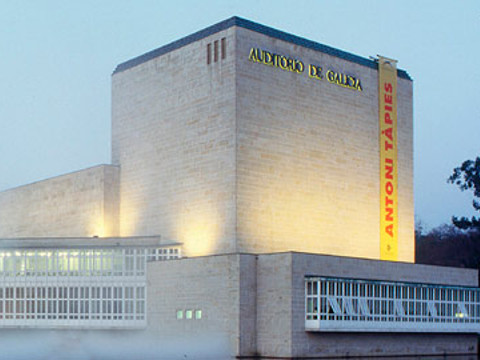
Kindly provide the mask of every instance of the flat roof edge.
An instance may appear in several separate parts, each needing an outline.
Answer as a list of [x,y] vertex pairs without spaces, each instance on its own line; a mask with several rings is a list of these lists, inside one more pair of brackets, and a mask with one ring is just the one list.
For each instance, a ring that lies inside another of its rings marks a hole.
[[162,247],[181,246],[182,244],[176,241],[164,239],[159,235],[151,236],[112,237],[36,237],[14,238],[4,238],[0,239],[0,249],[17,249],[40,248],[59,248],[63,249],[70,248],[98,248],[123,247],[153,247],[157,246]]
[[117,66],[114,71],[113,74],[121,72],[148,61],[162,55],[182,47],[216,33],[236,25],[236,21],[240,18],[234,17],[228,19],[187,36],[144,54],[122,63]]
[[120,168],[119,165],[108,164],[102,163],[104,164],[98,164],[75,170],[60,174],[58,174],[45,178],[44,178],[23,184],[17,185],[6,189],[0,190],[0,195],[7,192],[19,190],[19,189],[30,186],[49,181],[61,178],[61,177],[72,176],[78,173],[89,171],[94,169],[103,167],[104,168],[108,167],[113,168]]
[[[122,63],[115,68],[113,74],[121,72],[177,49],[216,33],[234,26],[241,27],[253,31],[281,40],[334,56],[348,61],[374,69],[378,68],[377,62],[363,57],[310,40],[291,34],[248,20],[235,16],[211,26],[144,54]],[[398,69],[398,77],[412,81],[412,79],[405,70]]]

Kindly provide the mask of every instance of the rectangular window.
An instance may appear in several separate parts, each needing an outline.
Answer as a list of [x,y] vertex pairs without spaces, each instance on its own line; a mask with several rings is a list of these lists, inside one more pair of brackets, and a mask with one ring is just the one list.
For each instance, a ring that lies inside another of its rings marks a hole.
[[[480,318],[472,305],[480,292],[479,288],[460,287],[450,288],[435,285],[352,279],[319,278],[307,277],[305,281],[305,312],[306,328],[337,330],[339,322],[344,321],[344,330],[352,325],[355,330],[359,326],[377,331],[388,331],[389,325],[395,323],[396,327],[405,331],[418,330],[418,323],[422,323],[422,331],[427,331],[431,328],[435,328],[436,323],[443,323],[443,327],[458,331],[478,332],[480,328]],[[471,323],[476,325],[475,329]]]
[[218,60],[218,40],[214,41],[214,62],[217,62]]
[[[164,260],[181,257],[181,251],[176,248],[161,248],[155,249],[131,248],[100,249],[84,249],[0,250],[0,278],[9,277],[9,287],[0,287],[0,328],[7,320],[17,319],[16,325],[40,327],[55,325],[55,321],[74,326],[85,326],[78,320],[116,320],[107,326],[129,326],[128,322],[139,321],[146,320],[146,259]],[[191,309],[190,319],[196,314]]]
[[226,58],[226,39],[225,37],[221,39],[221,58],[222,60]]
[[211,62],[211,43],[207,44],[207,64],[208,66]]

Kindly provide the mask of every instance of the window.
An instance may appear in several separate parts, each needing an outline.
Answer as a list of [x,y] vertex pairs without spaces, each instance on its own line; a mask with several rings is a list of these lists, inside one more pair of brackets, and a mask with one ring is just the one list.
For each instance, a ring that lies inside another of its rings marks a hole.
[[[85,321],[90,321],[88,326],[109,327],[123,327],[143,325],[146,318],[146,260],[152,253],[150,249],[127,247],[126,248],[88,249],[36,249],[0,250],[0,276],[8,286],[0,284],[0,327],[7,325],[14,319],[17,326],[41,327],[54,325],[85,326]],[[171,259],[179,256],[179,249],[172,249]],[[32,283],[36,285],[25,286]],[[157,249],[153,249],[155,254]]]
[[211,61],[211,43],[207,44],[207,65],[210,65]]
[[185,310],[176,310],[176,318],[179,320],[185,319],[190,320],[201,320],[203,316],[203,313],[201,309],[194,310],[192,309],[189,309]]
[[214,62],[217,62],[218,60],[218,43],[219,43],[217,39],[215,42],[214,40]]
[[437,331],[440,325],[445,332],[452,331],[480,332],[480,305],[478,301],[480,292],[479,288],[441,286],[437,285],[337,278],[307,277],[305,281],[305,323],[307,329],[321,329],[334,331],[340,327],[344,330],[362,328],[374,331],[391,331],[391,329],[406,331]]
[[221,39],[221,58],[222,60],[226,58],[226,39],[225,37]]
[[[206,59],[207,65],[208,65],[212,64],[212,59],[214,63],[218,62],[220,59],[223,60],[225,59],[227,55],[226,42],[226,38],[224,37],[219,40],[214,40],[213,43],[208,43],[206,49]],[[213,60],[212,58],[212,49],[213,50]]]

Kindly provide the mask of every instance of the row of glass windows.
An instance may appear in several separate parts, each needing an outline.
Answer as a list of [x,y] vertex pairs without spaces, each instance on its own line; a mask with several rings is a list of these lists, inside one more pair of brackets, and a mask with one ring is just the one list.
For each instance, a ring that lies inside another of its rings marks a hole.
[[146,286],[84,286],[80,287],[68,286],[66,287],[0,287],[0,319],[34,319],[39,320],[43,319],[56,320],[64,319],[73,320],[145,320]]
[[177,320],[181,320],[185,319],[189,320],[193,319],[198,320],[202,319],[202,310],[198,309],[197,310],[189,309],[185,310],[181,309],[183,310],[177,310],[176,312],[176,316]]
[[147,262],[174,259],[181,257],[180,248],[129,248],[77,249],[36,249],[0,250],[0,327],[15,324],[16,326],[29,325],[39,326],[61,324],[80,325],[83,320],[108,321],[107,326],[137,326],[146,322],[146,276]]
[[306,301],[306,320],[363,321],[427,322],[457,322],[480,323],[480,293],[478,288],[459,288],[412,284],[379,282],[370,282],[358,280],[323,278],[307,278],[305,283]]
[[122,249],[68,249],[4,250],[0,251],[0,277],[47,276],[144,276],[147,261],[158,261],[181,257],[179,248],[141,249],[124,248]]
[[393,298],[393,297],[405,299],[420,300],[433,300],[438,299],[442,300],[469,301],[471,296],[473,298],[478,295],[478,290],[472,291],[465,291],[467,288],[439,287],[423,285],[408,285],[401,283],[397,284],[393,283],[370,283],[363,281],[354,281],[346,279],[325,279],[325,281],[318,282],[312,281],[307,281],[307,294],[316,294],[318,291],[318,286],[321,286],[321,292],[326,295],[341,296],[359,296],[367,298]]

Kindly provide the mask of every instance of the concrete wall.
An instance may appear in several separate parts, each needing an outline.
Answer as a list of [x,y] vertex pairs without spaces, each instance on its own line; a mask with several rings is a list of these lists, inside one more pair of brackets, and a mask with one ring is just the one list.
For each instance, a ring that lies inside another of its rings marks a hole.
[[239,259],[239,267],[240,271],[239,278],[239,283],[240,287],[239,294],[239,342],[238,353],[246,356],[257,355],[257,315],[258,311],[257,306],[257,290],[258,286],[257,279],[257,257],[253,255],[243,255],[237,255]]
[[[273,356],[290,357],[292,346],[292,316],[293,314],[291,292],[292,294],[292,270],[291,256],[288,252],[274,256],[262,255],[258,256],[257,269],[257,353],[262,356]],[[304,303],[302,307],[304,310]]]
[[[236,66],[237,90],[237,233],[239,251],[263,252],[286,251],[290,250],[379,259],[380,183],[379,158],[378,81],[377,70],[248,30],[239,27],[237,31],[237,62]],[[412,81],[398,79],[399,225],[399,260],[414,262],[414,251],[412,120]],[[310,78],[307,69],[301,74],[283,70],[279,68],[249,61],[250,48],[258,48],[304,61],[305,67],[310,63],[351,75],[361,80],[362,92]]]
[[[234,30],[230,28],[114,75],[112,79],[112,162],[122,166],[121,178],[120,235],[125,236],[157,234],[182,242],[186,256],[235,252],[235,82],[234,65],[235,43]],[[227,57],[216,62],[207,65],[207,45],[219,40],[226,38]]]
[[118,203],[119,171],[118,167],[107,165],[98,166],[11,189],[0,193],[0,237],[6,238],[19,237],[51,237],[114,236],[118,235]]
[[[395,281],[444,285],[469,286],[478,287],[478,271],[473,269],[464,269],[458,268],[426,265],[364,259],[299,253],[291,253],[294,274],[293,278],[297,280],[299,279],[303,282],[304,275],[339,277],[376,280]],[[275,257],[276,253],[268,256]]]
[[[256,344],[255,322],[256,318],[256,289],[255,256],[249,255],[224,255],[148,263],[148,327],[147,331],[151,332],[161,340],[170,339],[193,339],[201,337],[207,341],[216,341],[223,338],[228,345],[231,355],[243,354],[248,355],[254,355]],[[177,310],[202,310],[202,319],[176,319]]]
[[382,356],[417,356],[421,359],[421,355],[435,355],[439,357],[445,354],[454,355],[461,355],[470,354],[476,357],[477,349],[477,334],[417,334],[377,333],[344,334],[340,333],[305,333],[306,341],[299,344],[295,352],[296,356],[301,357],[305,354],[312,354],[311,356],[316,356],[314,354],[322,354],[323,357],[351,357],[362,356],[368,358]]

